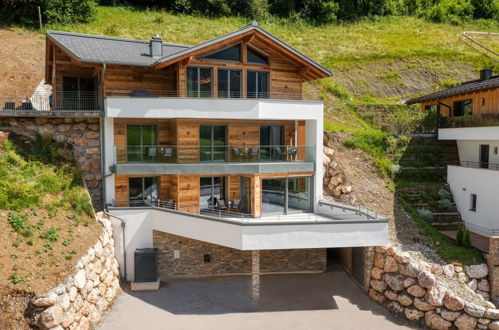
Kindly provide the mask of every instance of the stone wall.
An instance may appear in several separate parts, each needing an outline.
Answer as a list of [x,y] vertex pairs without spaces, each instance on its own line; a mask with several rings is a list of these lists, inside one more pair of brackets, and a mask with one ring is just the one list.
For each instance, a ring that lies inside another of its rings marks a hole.
[[433,264],[417,258],[413,255],[402,251],[399,246],[375,247],[374,265],[371,270],[369,296],[378,302],[386,304],[387,308],[413,321],[424,320],[427,326],[434,329],[448,329],[452,327],[463,329],[499,329],[499,311],[491,302],[487,301],[488,296],[489,284],[487,279],[488,271],[487,265],[483,264],[462,267],[458,266]]
[[[228,274],[251,274],[251,251],[243,251],[195,240],[158,231],[153,231],[153,237],[154,247],[159,249],[158,260],[159,273],[161,278],[172,275],[197,275]],[[290,250],[260,250],[260,270],[261,274],[270,273],[313,272],[325,272],[327,263],[326,249],[294,249]],[[180,251],[180,258],[174,259],[174,250]],[[209,261],[205,260],[205,256],[209,256]]]
[[499,236],[493,236],[489,238],[489,253],[487,259],[489,270],[490,291],[490,295],[493,300],[498,301],[499,299]]
[[334,159],[334,150],[330,148],[323,146],[323,165],[324,171],[323,184],[325,193],[327,193],[337,198],[343,195],[351,193],[352,187],[349,183],[347,178],[343,170],[339,167],[337,162]]
[[72,147],[72,155],[77,161],[80,167],[86,185],[91,197],[95,209],[102,210],[102,185],[101,162],[100,137],[100,127],[99,118],[49,118],[39,117],[35,118],[14,117],[0,119],[0,131],[8,131],[34,139],[37,133],[52,136],[57,142],[66,143]]
[[79,329],[83,330],[92,328],[101,318],[102,313],[111,305],[116,296],[120,292],[118,263],[114,257],[114,242],[112,236],[112,230],[110,221],[98,215],[97,219],[104,227],[98,241],[88,250],[87,254],[80,258],[76,263],[74,275],[67,278],[65,282],[42,295],[34,298],[32,303],[35,307],[34,317],[32,321],[33,325],[42,329]]

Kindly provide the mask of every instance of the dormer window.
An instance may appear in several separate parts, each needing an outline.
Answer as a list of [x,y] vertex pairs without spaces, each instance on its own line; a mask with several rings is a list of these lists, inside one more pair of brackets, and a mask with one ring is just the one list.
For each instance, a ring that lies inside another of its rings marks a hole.
[[241,62],[241,47],[239,43],[238,45],[232,46],[210,54],[203,57],[201,58],[205,59],[212,60],[224,61]]
[[253,64],[257,64],[268,65],[268,59],[267,57],[248,47],[247,52],[247,62]]

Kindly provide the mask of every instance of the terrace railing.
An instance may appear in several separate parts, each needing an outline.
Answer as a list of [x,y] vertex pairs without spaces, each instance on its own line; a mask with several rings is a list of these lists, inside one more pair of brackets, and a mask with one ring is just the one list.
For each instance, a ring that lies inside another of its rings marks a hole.
[[57,93],[42,91],[44,92],[36,92],[30,95],[0,96],[0,111],[38,111],[42,112],[59,111],[87,111],[98,112],[103,110],[103,99],[101,94],[97,92],[55,92]]
[[185,91],[181,92],[177,90],[136,90],[132,91],[126,90],[110,90],[106,96],[113,97],[154,98],[162,97],[167,98],[177,98],[181,97],[185,98],[232,99],[268,99],[291,100],[314,100],[312,96],[305,96],[300,92],[291,91],[286,93],[279,92],[242,92],[234,91],[228,92],[200,91],[193,92]]
[[298,162],[307,160],[307,154],[313,153],[313,146],[294,146],[272,145],[230,145],[226,146],[222,145],[204,146],[178,146],[174,145],[132,146],[115,146],[115,155],[118,164],[131,163],[187,163],[210,162],[231,162],[235,163],[242,162]]
[[499,170],[499,164],[493,163],[482,162],[470,161],[460,161],[459,164],[460,166],[464,167],[479,168],[495,170]]
[[499,109],[497,109],[498,113],[485,114],[475,115],[470,115],[450,117],[440,117],[440,128],[453,128],[476,127],[499,126]]

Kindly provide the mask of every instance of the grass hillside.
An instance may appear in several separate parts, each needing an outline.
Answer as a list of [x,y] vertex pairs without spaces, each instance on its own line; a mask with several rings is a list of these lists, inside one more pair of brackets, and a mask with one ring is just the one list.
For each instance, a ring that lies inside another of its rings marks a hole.
[[60,159],[57,154],[55,143],[49,139],[40,137],[34,142],[10,135],[22,149],[17,147],[9,140],[0,144],[0,291],[11,290],[29,292],[40,294],[62,280],[72,272],[75,260],[85,253],[100,233],[99,226],[93,215],[93,211],[88,194],[81,184],[81,174],[73,163]]

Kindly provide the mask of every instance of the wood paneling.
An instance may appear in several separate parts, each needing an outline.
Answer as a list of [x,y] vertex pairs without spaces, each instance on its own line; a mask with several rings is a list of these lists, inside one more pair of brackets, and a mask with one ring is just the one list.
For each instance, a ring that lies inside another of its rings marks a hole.
[[454,102],[472,99],[472,114],[488,114],[499,113],[499,88],[494,88],[492,89],[459,95],[442,99],[431,101],[421,103],[422,109],[424,110],[426,106],[431,105],[437,104],[439,102],[447,106],[440,106],[440,112],[443,117],[453,115],[449,113],[449,107],[453,110]]
[[179,210],[188,211],[192,212],[197,211],[200,205],[200,175],[178,175],[178,204]]
[[240,191],[240,175],[232,175],[228,176],[228,178],[229,182],[228,183],[228,196],[229,200],[234,200],[239,199],[241,198]]

